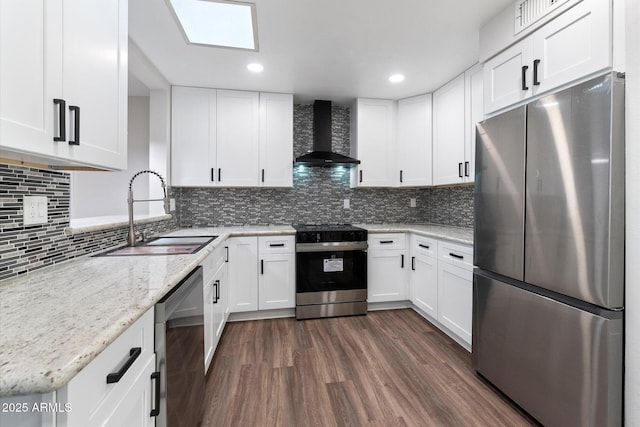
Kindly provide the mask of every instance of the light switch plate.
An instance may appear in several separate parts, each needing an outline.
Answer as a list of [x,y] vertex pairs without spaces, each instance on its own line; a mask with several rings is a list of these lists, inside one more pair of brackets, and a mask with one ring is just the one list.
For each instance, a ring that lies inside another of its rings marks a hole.
[[170,205],[170,210],[171,212],[176,210],[176,206],[174,197],[169,199]]
[[416,207],[416,198],[410,198],[410,207]]
[[48,201],[46,196],[23,196],[23,221],[24,225],[31,225],[46,224],[48,221]]
[[344,199],[344,203],[343,205],[344,209],[350,209],[350,199]]

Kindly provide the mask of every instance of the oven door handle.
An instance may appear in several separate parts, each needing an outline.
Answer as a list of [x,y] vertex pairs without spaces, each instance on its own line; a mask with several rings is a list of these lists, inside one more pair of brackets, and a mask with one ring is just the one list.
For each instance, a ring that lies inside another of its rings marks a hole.
[[369,247],[366,241],[359,241],[357,242],[333,242],[311,243],[296,243],[296,252],[300,253],[303,252],[323,252],[346,251],[352,251],[365,250]]

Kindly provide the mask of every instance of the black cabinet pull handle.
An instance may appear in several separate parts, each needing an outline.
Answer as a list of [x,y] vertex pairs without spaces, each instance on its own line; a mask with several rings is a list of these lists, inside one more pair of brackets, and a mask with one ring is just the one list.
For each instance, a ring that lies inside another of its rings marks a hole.
[[264,260],[261,260],[260,263],[261,275],[264,275]]
[[150,413],[150,417],[157,417],[160,412],[160,391],[161,387],[160,380],[160,372],[153,372],[151,375],[151,381],[155,381],[154,396],[154,406]]
[[215,175],[214,168],[211,168],[211,181],[214,182],[215,182]]
[[212,286],[215,290],[213,293],[212,300],[212,304],[216,304],[217,302],[217,286],[219,281],[217,279],[212,285]]
[[216,303],[219,301],[220,297],[220,288],[221,284],[220,280],[216,280],[215,282],[216,286]]
[[391,244],[395,242],[392,240],[383,240],[385,241],[380,241],[380,244]]
[[526,84],[526,72],[529,67],[525,65],[526,66],[522,66],[522,90],[525,91],[529,89],[529,88]]
[[262,169],[261,172],[261,182],[263,182],[264,184],[265,178],[265,169]]
[[218,180],[220,183],[221,179],[221,168],[218,168]]
[[427,245],[419,244],[419,247],[426,249],[427,249],[431,248]]
[[66,114],[66,102],[62,99],[53,99],[54,105],[58,105],[58,128],[59,136],[54,136],[53,140],[56,142],[65,141],[66,139],[66,120],[65,116]]
[[270,247],[283,247],[286,245],[283,243],[279,243],[275,244],[269,244]]
[[453,253],[449,253],[450,256],[458,259],[464,259],[464,256]]
[[534,68],[533,71],[533,85],[540,85],[540,83],[538,80],[538,71],[539,63],[542,61],[538,59],[535,59],[533,63]]
[[114,373],[109,373],[106,378],[107,384],[116,383],[123,377],[134,362],[140,355],[142,351],[141,347],[134,347],[136,348],[131,348],[129,353],[129,357],[126,361],[118,371]]
[[403,172],[404,171],[400,170],[400,183],[404,182],[403,181]]
[[74,113],[74,139],[68,141],[69,145],[80,145],[80,107],[76,106],[69,106],[69,110]]
[[411,262],[411,267],[412,271],[415,271],[415,257],[412,257]]
[[227,246],[225,246],[226,255],[225,262],[228,263],[229,261],[229,247]]
[[404,254],[401,254],[401,268],[404,268]]
[[359,172],[359,182],[362,183],[363,181],[363,173],[361,169]]
[[464,164],[460,163],[458,164],[459,166],[458,165],[459,171],[459,177],[461,178],[463,177],[462,166]]
[[469,162],[467,161],[465,161],[464,168],[464,173],[465,177],[469,177]]

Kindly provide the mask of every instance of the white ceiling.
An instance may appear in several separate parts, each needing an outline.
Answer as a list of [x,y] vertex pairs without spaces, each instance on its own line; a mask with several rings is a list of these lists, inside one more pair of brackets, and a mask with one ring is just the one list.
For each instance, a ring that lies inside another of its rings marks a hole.
[[[232,89],[295,93],[297,103],[326,98],[339,103],[349,103],[356,97],[398,99],[433,91],[475,63],[478,58],[478,30],[483,24],[513,1],[508,0],[256,0],[260,52],[188,45],[185,41],[165,0],[130,0],[129,5],[129,36],[171,84]],[[257,61],[265,66],[264,72],[257,74],[247,71],[246,64]],[[387,78],[394,73],[402,73],[407,77],[403,83],[391,84]]]

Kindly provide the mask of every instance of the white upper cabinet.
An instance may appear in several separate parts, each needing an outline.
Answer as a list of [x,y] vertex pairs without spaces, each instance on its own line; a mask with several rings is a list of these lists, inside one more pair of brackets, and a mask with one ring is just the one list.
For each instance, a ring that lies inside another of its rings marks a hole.
[[293,187],[293,94],[260,93],[260,185],[268,187]]
[[293,97],[289,94],[277,94],[188,87],[172,87],[172,100],[171,181],[173,186],[278,187],[292,187],[293,153]]
[[60,2],[30,0],[26,1],[4,1],[0,3],[0,134],[1,156],[14,160],[62,166],[80,165],[108,169],[125,169],[127,164],[127,60],[128,38],[127,23],[128,13],[127,0],[102,0],[90,2],[75,0]]
[[250,92],[226,90],[217,90],[217,164],[216,179],[219,185],[226,186],[259,186],[259,94],[255,92]]
[[478,64],[468,70],[433,93],[433,185],[442,185],[474,182],[475,133],[475,124],[483,119],[483,78],[482,65]]
[[464,75],[462,74],[433,93],[433,181],[434,185],[450,184],[463,182],[464,176],[464,167],[465,109],[465,82]]
[[487,61],[484,67],[485,114],[492,113],[531,97],[554,89],[576,80],[610,68],[612,63],[611,2],[598,0],[583,0],[528,36]]
[[172,90],[171,129],[171,180],[173,186],[211,186],[215,184],[216,158],[216,97],[217,93],[215,89],[206,89],[174,86]]
[[431,93],[410,98],[399,100],[397,104],[397,158],[398,180],[399,186],[427,186],[432,185],[432,98]]
[[357,99],[356,103],[352,110],[351,141],[351,155],[362,162],[351,170],[351,187],[393,187],[396,181],[395,154],[395,144],[394,140],[395,128],[395,103],[391,100],[369,99]]

